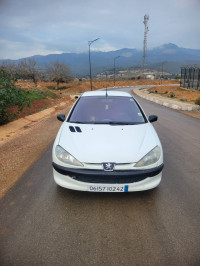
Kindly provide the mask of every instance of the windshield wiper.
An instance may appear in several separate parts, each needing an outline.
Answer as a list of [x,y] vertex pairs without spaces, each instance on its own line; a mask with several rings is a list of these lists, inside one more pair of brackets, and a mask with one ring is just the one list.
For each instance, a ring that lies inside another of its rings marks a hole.
[[135,125],[142,124],[144,123],[138,122],[125,122],[117,121],[119,122],[115,121],[93,121],[87,122],[73,121],[69,121],[69,123],[82,124],[95,124],[110,125]]
[[95,122],[95,121],[91,123],[93,124],[97,124],[112,125],[136,125],[141,123],[133,122],[123,122],[117,121],[119,122],[115,121],[105,121]]
[[86,124],[84,122],[76,121],[69,121],[69,123],[82,124]]
[[107,123],[110,125],[136,125],[140,123],[135,122],[116,122],[112,121]]

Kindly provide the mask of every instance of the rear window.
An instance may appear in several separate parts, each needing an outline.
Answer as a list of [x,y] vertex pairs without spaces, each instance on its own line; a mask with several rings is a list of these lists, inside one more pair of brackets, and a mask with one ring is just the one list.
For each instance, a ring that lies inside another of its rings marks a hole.
[[95,96],[90,97],[81,97],[74,108],[67,122],[76,123],[102,124],[110,124],[114,123],[119,124],[141,124],[146,122],[146,119],[142,111],[134,99],[131,97],[101,96],[103,97]]

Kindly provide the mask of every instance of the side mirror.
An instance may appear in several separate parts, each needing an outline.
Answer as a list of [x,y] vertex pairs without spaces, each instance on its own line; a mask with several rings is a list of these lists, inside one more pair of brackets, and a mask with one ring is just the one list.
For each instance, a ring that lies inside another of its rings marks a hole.
[[59,114],[57,117],[58,120],[62,122],[64,122],[66,118],[65,115],[66,114]]
[[148,119],[150,120],[148,121],[152,123],[153,122],[154,122],[158,120],[158,116],[156,115],[150,115]]

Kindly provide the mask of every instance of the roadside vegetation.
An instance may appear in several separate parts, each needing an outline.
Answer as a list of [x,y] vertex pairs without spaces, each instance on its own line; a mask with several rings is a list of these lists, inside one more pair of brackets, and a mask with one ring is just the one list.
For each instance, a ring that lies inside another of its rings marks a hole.
[[[38,67],[33,57],[32,59],[25,59],[16,64],[8,62],[4,62],[0,67],[0,125],[5,124],[15,119],[20,118],[52,106],[62,101],[66,101],[71,100],[70,95],[80,94],[86,91],[90,90],[90,81],[82,79],[73,79],[70,69],[65,63],[54,62],[42,69]],[[172,84],[178,84],[174,88],[167,85],[172,83],[172,80],[162,80],[162,87],[155,87],[147,91],[150,93],[155,93],[167,97],[187,102],[191,102],[199,104],[200,102],[199,92],[195,91],[193,92],[179,87],[179,81],[174,79]],[[116,87],[121,86],[153,85],[160,85],[160,80],[134,79],[123,79],[117,80],[116,78]],[[113,79],[93,80],[93,90],[112,87],[114,86]]]
[[[6,72],[3,68],[0,71],[0,125],[2,125],[12,120],[16,117],[18,113],[22,111],[25,106],[30,106],[31,101],[30,100],[26,95],[24,91],[20,89],[15,87],[14,82],[10,73]],[[17,106],[18,110],[16,114],[13,113],[8,110],[13,106]]]
[[199,105],[200,107],[200,97],[199,97],[195,100],[195,104]]
[[[59,88],[59,84],[65,82],[69,82],[72,80],[72,76],[69,67],[63,63],[54,62],[49,66],[44,69],[39,68],[36,63],[34,59],[25,59],[20,61],[18,65],[13,63],[8,62],[4,62],[0,67],[0,125],[5,124],[17,118],[22,111],[27,107],[31,107],[32,103],[37,100],[41,100],[50,98],[55,99],[60,96],[55,93],[48,90],[43,90],[38,88],[38,82],[42,80],[47,82],[48,81],[56,81],[56,86],[55,90]],[[19,80],[25,80],[29,82],[31,81],[32,85],[21,88],[20,86],[16,86]]]
[[17,118],[20,113],[22,112],[25,107],[31,107],[32,102],[35,100],[39,100],[43,99],[52,98],[54,99],[58,97],[57,95],[49,91],[36,90],[32,89],[25,90],[20,88],[15,85],[16,80],[11,74],[7,72],[2,68],[0,68],[0,125],[6,124],[7,123]]

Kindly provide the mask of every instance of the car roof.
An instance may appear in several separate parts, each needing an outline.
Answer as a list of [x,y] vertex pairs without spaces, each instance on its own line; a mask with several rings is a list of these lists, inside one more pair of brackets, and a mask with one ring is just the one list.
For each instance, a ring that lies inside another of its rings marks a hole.
[[[104,90],[99,91],[99,90],[97,91],[89,91],[82,94],[81,97],[100,96],[106,96],[106,91]],[[120,91],[116,91],[112,90],[112,91],[107,90],[107,96],[115,96],[128,97],[132,97],[132,95],[128,94],[130,93]]]

